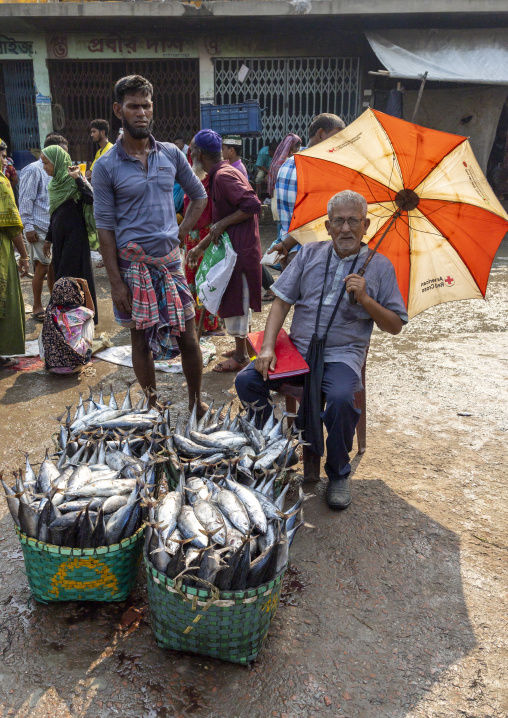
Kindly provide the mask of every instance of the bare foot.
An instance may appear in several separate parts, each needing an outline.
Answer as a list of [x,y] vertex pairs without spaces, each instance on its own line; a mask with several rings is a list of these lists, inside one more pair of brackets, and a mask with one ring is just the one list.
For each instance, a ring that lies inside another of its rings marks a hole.
[[[206,412],[208,408],[208,406],[205,402],[201,401],[200,402],[197,408],[196,415],[198,420],[202,418],[202,417]],[[189,410],[191,413],[194,407],[194,403],[191,405],[189,405]]]

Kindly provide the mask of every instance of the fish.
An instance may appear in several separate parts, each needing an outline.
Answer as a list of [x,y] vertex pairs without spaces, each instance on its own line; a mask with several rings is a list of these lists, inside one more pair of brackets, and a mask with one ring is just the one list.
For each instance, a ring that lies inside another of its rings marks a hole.
[[122,404],[121,410],[124,411],[129,411],[132,409],[132,405],[130,393],[131,386],[134,384],[134,381],[130,382],[127,382],[127,391]]
[[255,451],[254,454],[260,454],[264,449],[266,444],[266,440],[262,433],[252,424],[242,417],[240,417],[239,420],[240,425],[245,435],[248,439],[248,443],[252,446]]
[[205,413],[197,423],[196,430],[202,432],[207,426],[213,410],[214,400],[212,400]]
[[89,511],[89,507],[87,506],[81,519],[79,526],[78,534],[76,542],[77,547],[81,549],[90,548],[91,546],[91,541],[94,529],[94,524],[92,521]]
[[67,482],[67,490],[74,491],[79,489],[92,481],[93,477],[90,468],[84,464],[80,464],[75,470],[70,477]]
[[204,552],[202,556],[197,577],[202,580],[214,585],[217,575],[223,568],[221,561],[221,556],[220,551],[216,550],[213,546],[209,546]]
[[134,479],[119,479],[115,481],[108,480],[99,481],[85,485],[76,490],[69,490],[66,494],[69,500],[83,498],[92,498],[98,496],[109,497],[117,495],[129,494],[135,486],[136,482]]
[[177,525],[184,538],[192,539],[190,544],[196,548],[206,548],[209,543],[205,527],[200,522],[196,516],[192,507],[183,505],[178,516]]
[[196,444],[207,447],[229,451],[237,449],[250,442],[244,434],[238,434],[234,432],[226,431],[221,431],[206,435],[196,431],[190,431],[190,439]]
[[110,388],[110,397],[108,405],[109,407],[110,408],[114,410],[118,410],[118,405],[115,397],[114,395],[113,386],[111,383]]
[[22,533],[29,537],[36,539],[38,534],[38,524],[39,516],[36,511],[27,504],[21,501],[20,500],[18,512],[19,526]]
[[238,496],[232,491],[226,489],[222,489],[214,501],[224,515],[228,518],[232,525],[244,535],[248,534],[250,530],[250,519],[246,508]]
[[106,526],[106,545],[112,545],[118,543],[121,537],[124,532],[135,506],[135,503],[127,503],[112,515]]
[[181,491],[173,491],[165,495],[156,514],[156,519],[162,528],[161,535],[164,542],[173,532],[177,525],[177,520],[183,504],[183,497]]
[[207,447],[198,444],[193,441],[175,433],[173,437],[175,448],[185,456],[190,458],[205,457],[210,457],[217,453],[217,447]]
[[193,504],[194,512],[198,520],[210,534],[214,543],[224,546],[226,542],[226,529],[223,517],[219,509],[207,500],[200,498]]
[[230,583],[230,591],[239,591],[247,589],[247,579],[250,569],[251,560],[250,559],[250,550],[249,541],[246,541],[244,545],[240,550],[239,559]]
[[209,491],[206,484],[203,480],[199,478],[192,477],[186,480],[186,490],[188,493],[187,497],[188,501],[191,505],[195,503],[199,498],[207,499],[209,495]]
[[264,583],[274,577],[277,563],[277,544],[275,543],[266,548],[255,560],[251,562],[249,571],[246,582],[249,588],[256,588]]
[[91,546],[95,548],[97,547],[101,547],[106,545],[106,527],[104,515],[104,509],[105,508],[101,507],[98,514],[91,538]]
[[39,493],[45,493],[50,490],[53,480],[59,477],[60,473],[58,469],[48,457],[48,453],[46,450],[46,456],[40,467],[36,483],[36,491]]
[[58,506],[60,512],[65,513],[79,511],[83,510],[87,507],[91,510],[95,511],[100,508],[104,501],[103,497],[95,497],[97,498],[87,499],[88,498],[72,501],[64,502]]
[[184,437],[188,439],[190,438],[190,432],[193,430],[197,430],[197,402],[195,402],[188,421],[187,426],[185,430]]
[[225,477],[225,482],[228,489],[234,492],[243,503],[251,521],[255,528],[262,533],[265,533],[267,529],[267,519],[259,499],[250,488],[244,486],[234,481],[230,477]]
[[103,500],[102,497],[97,497],[96,501],[102,502],[102,510],[104,515],[108,515],[117,511],[121,508],[127,503],[128,499],[127,495],[114,495]]
[[19,517],[19,506],[20,502],[18,497],[15,494],[2,479],[2,483],[5,493],[9,511],[16,525],[21,528]]

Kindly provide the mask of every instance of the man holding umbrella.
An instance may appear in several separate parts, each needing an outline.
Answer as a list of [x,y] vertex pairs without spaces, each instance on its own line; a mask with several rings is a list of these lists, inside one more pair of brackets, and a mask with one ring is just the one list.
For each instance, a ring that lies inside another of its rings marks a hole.
[[[386,257],[374,253],[364,278],[357,273],[372,252],[362,240],[369,226],[366,199],[358,193],[346,190],[335,195],[329,200],[326,228],[332,242],[314,242],[306,244],[271,288],[276,296],[266,324],[263,345],[255,361],[243,370],[236,379],[236,387],[239,397],[244,404],[257,402],[257,407],[264,407],[265,420],[271,410],[268,404],[269,390],[278,390],[285,380],[268,380],[268,369],[275,369],[276,363],[274,349],[276,338],[292,305],[294,312],[290,335],[301,354],[307,358],[311,371],[305,378],[304,399],[299,423],[312,450],[322,455],[324,448],[322,420],[328,432],[326,471],[328,478],[327,503],[333,509],[345,509],[351,503],[349,456],[359,415],[354,406],[354,394],[358,386],[374,323],[383,331],[396,335],[407,321],[407,312],[397,284],[394,267]],[[326,409],[321,413],[322,393],[326,401]],[[353,305],[347,297],[353,292],[355,300]]]

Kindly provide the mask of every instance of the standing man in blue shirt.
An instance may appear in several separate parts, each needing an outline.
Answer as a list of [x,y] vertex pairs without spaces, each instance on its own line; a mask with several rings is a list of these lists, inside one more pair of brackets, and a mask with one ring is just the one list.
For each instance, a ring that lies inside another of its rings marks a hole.
[[[115,85],[114,114],[121,120],[124,131],[112,149],[97,160],[93,169],[94,211],[103,259],[110,281],[116,321],[131,330],[133,368],[143,390],[151,395],[151,403],[155,404],[155,378],[154,359],[168,359],[181,352],[183,372],[187,380],[190,410],[197,401],[197,415],[202,415],[207,408],[201,401],[202,358],[196,333],[194,303],[181,268],[180,244],[195,225],[207,205],[206,192],[181,151],[174,144],[157,142],[151,133],[153,126],[153,87],[149,81],[137,74],[121,78]],[[172,197],[175,181],[183,188],[191,200],[183,222],[178,226]]]

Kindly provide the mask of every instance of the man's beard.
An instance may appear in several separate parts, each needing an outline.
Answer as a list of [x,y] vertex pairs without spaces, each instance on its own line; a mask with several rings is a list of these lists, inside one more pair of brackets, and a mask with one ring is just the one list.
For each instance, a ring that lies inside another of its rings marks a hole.
[[205,171],[201,161],[197,159],[192,158],[193,163],[192,166],[192,170],[199,180],[203,180],[207,175],[206,171]]
[[153,117],[149,122],[147,126],[143,127],[135,127],[128,122],[122,113],[122,121],[124,129],[130,134],[132,138],[137,140],[141,139],[145,139],[149,137],[152,132],[154,123]]

